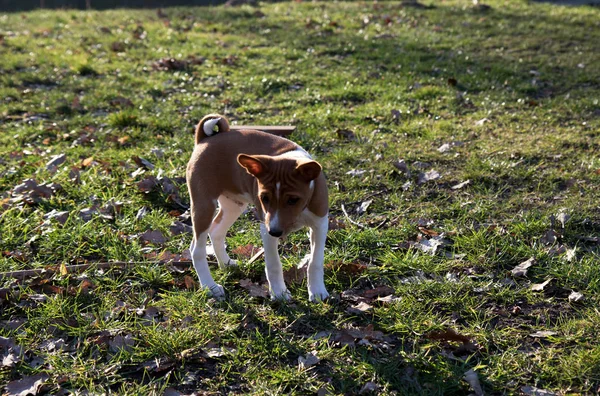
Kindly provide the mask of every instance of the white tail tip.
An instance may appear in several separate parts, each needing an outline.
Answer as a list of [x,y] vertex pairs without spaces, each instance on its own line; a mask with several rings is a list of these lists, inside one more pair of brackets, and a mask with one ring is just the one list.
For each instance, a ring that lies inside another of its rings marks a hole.
[[217,123],[221,120],[221,116],[220,118],[211,119],[205,122],[203,126],[203,130],[207,137],[208,136],[212,136],[215,132],[213,129]]

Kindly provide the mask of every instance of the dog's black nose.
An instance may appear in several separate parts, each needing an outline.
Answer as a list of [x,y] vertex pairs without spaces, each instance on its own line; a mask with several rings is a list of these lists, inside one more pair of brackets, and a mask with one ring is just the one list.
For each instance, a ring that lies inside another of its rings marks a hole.
[[270,235],[274,237],[281,237],[283,233],[281,230],[275,229],[270,229],[269,232]]

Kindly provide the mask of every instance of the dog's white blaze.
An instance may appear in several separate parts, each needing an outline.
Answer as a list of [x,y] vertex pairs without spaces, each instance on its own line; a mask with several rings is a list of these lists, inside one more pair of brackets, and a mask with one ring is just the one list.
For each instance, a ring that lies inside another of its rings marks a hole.
[[278,201],[280,197],[280,190],[281,184],[282,183],[278,182],[276,184],[276,197]]
[[270,218],[269,225],[269,229],[279,229],[279,220],[278,211],[276,211],[273,217]]
[[208,136],[212,136],[214,133],[213,129],[216,124],[221,120],[220,116],[219,118],[211,119],[205,122],[203,128],[204,133]]

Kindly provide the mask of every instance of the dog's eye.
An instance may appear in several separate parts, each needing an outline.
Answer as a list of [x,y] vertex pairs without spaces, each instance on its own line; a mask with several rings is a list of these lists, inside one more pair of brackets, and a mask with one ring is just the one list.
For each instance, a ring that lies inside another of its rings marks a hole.
[[296,205],[298,203],[299,199],[298,197],[292,197],[288,199],[287,204],[291,206]]
[[261,200],[265,205],[269,204],[269,198],[266,194],[262,194],[264,195],[261,195]]

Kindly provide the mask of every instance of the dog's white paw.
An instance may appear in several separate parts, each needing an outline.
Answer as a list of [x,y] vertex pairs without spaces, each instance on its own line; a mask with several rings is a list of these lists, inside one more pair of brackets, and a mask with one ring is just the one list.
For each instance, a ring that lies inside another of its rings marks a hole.
[[227,267],[235,267],[239,265],[239,260],[229,259],[227,263],[224,265]]
[[222,301],[225,297],[225,293],[224,288],[220,285],[216,283],[215,283],[211,286],[207,286],[205,287],[208,291],[211,296],[217,300]]
[[312,302],[320,302],[326,300],[329,296],[329,294],[326,289],[324,285],[320,285],[319,287],[313,287],[309,288],[309,300]]
[[291,300],[291,294],[286,288],[278,292],[271,292],[271,300],[287,301]]
[[226,260],[228,261],[219,261],[219,268],[221,269],[225,269],[230,268],[237,267],[239,262],[237,260],[231,259]]

